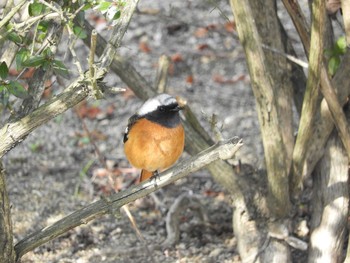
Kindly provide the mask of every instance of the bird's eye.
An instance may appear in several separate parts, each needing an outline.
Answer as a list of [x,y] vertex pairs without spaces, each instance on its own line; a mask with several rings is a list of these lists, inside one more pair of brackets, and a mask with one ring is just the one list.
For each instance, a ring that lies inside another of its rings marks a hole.
[[160,106],[158,107],[159,111],[163,112],[164,110],[165,112],[165,107],[164,106]]

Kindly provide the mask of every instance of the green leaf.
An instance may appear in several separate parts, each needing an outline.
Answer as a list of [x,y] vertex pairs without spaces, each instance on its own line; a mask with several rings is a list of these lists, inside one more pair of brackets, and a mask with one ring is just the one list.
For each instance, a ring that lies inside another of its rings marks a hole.
[[86,29],[84,29],[79,26],[74,26],[73,29],[74,34],[78,37],[78,38],[83,39],[87,38],[87,34],[85,30]]
[[29,55],[29,50],[28,50],[24,48],[20,49],[17,53],[15,58],[17,71],[19,71],[24,68],[23,63],[24,61],[28,59]]
[[6,86],[4,85],[0,85],[0,93],[4,90],[6,90]]
[[43,13],[43,12],[45,8],[45,6],[44,5],[40,3],[35,2],[30,4],[29,3],[28,11],[30,16],[37,16]]
[[56,75],[59,75],[67,79],[69,78],[69,72],[67,68],[63,63],[64,62],[62,62],[58,60],[54,60],[52,64],[53,68],[53,72],[54,71]]
[[45,62],[46,58],[44,55],[34,55],[36,56],[32,56],[27,59],[21,63],[25,67],[36,67],[41,65]]
[[92,4],[90,3],[86,3],[82,9],[84,11],[88,10],[92,8]]
[[38,30],[43,32],[47,32],[49,26],[49,22],[47,21],[41,21],[38,25]]
[[342,55],[346,53],[347,45],[345,36],[340,37],[337,41],[336,40],[335,46],[337,53]]
[[74,22],[75,20],[75,24],[79,25],[83,25],[85,22],[84,23],[85,19],[85,13],[84,11],[80,11],[76,16]]
[[8,85],[7,89],[10,93],[19,98],[24,99],[28,97],[28,93],[26,89],[24,89],[24,88],[19,82],[15,81],[10,81],[9,85]]
[[98,5],[98,9],[104,14],[110,7],[112,3],[110,2],[102,2]]
[[3,61],[0,65],[0,78],[4,80],[5,79],[7,78],[9,71],[8,67],[6,63],[6,62]]
[[331,76],[335,76],[334,75],[339,67],[340,63],[340,57],[338,56],[334,56],[332,57],[331,57],[328,63],[328,72]]
[[21,44],[22,43],[22,39],[17,33],[13,32],[9,32],[7,36],[7,39],[17,44]]
[[9,94],[5,88],[1,93],[0,91],[0,103],[4,105],[4,107],[7,107],[9,100]]
[[53,54],[50,48],[49,47],[45,49],[42,54],[48,59],[50,60],[51,58],[52,60]]
[[119,19],[121,15],[121,11],[119,9],[115,14],[113,18],[113,20],[115,20]]

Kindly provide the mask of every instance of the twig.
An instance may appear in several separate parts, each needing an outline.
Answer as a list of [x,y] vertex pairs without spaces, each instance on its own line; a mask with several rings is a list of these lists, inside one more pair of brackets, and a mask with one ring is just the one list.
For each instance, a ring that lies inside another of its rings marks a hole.
[[263,48],[269,50],[282,56],[293,62],[298,65],[304,68],[308,68],[308,63],[302,60],[297,58],[294,56],[287,54],[276,49],[271,47],[264,44],[261,44]]
[[128,204],[122,206],[122,208],[126,214],[131,224],[133,229],[134,229],[138,239],[140,240],[145,247],[148,255],[152,262],[156,262],[148,246],[147,245],[146,241],[138,227],[136,222],[135,219],[131,213],[129,209]]
[[205,212],[202,205],[201,206],[200,200],[192,195],[186,193],[179,196],[173,203],[169,209],[166,219],[166,223],[167,237],[163,243],[163,247],[167,247],[172,246],[179,240],[180,236],[180,213],[184,211],[188,208],[192,208],[190,209],[197,214],[201,221],[207,222],[208,220],[207,214]]
[[223,130],[218,127],[218,119],[216,114],[213,114],[210,116],[205,112],[202,109],[202,114],[206,120],[210,125],[212,132],[213,132],[215,137],[217,141],[221,141],[223,138],[223,136],[221,130]]
[[62,10],[57,8],[46,1],[42,0],[38,0],[40,3],[46,6],[56,12],[56,13],[60,14],[62,20],[64,20],[64,16]]
[[117,48],[120,46],[122,38],[122,37],[119,36],[122,35],[123,36],[127,29],[132,16],[136,8],[137,4],[139,0],[129,0],[127,5],[123,8],[121,17],[118,19],[113,31],[111,34],[111,38],[103,52],[101,58],[100,62],[102,68],[109,68],[112,62],[117,51]]
[[93,30],[91,34],[91,41],[89,57],[88,61],[89,67],[89,73],[92,91],[92,93],[95,99],[102,99],[103,97],[103,95],[100,89],[98,88],[96,78],[95,71],[94,58],[96,49],[97,39],[97,31],[95,30]]
[[0,22],[0,29],[6,25],[12,18],[22,7],[27,1],[25,0],[23,0],[19,3],[13,8],[11,10]]
[[310,48],[310,29],[305,17],[299,5],[298,1],[296,1],[282,0],[283,3],[291,18],[298,33],[300,37],[306,54],[308,55]]
[[159,58],[158,63],[158,68],[156,77],[155,86],[157,89],[158,93],[164,93],[166,89],[167,83],[168,71],[170,63],[170,62],[169,58],[165,55],[163,55]]
[[79,61],[74,48],[77,38],[72,31],[73,30],[69,27],[67,27],[68,32],[69,36],[69,40],[70,44],[69,45],[69,49],[71,53],[73,58],[73,62],[76,66],[78,70],[80,77],[83,77],[84,75],[84,74],[80,61]]
[[[51,67],[45,69],[41,67],[35,71],[34,76],[30,79],[28,83],[31,88],[28,90],[29,94],[28,98],[24,99],[20,108],[18,111],[18,116],[22,117],[37,108],[42,98],[42,95],[45,89],[45,81],[51,76],[52,72]],[[60,40],[62,36],[63,29],[63,25],[59,22],[53,20],[49,27],[48,31],[48,35],[43,44],[42,45],[43,48],[46,48],[47,45],[50,45],[50,49],[52,52],[52,54],[55,54],[57,50],[57,44]],[[44,49],[40,48],[36,54],[39,54]],[[24,71],[24,70],[17,76],[17,80]]]
[[194,172],[219,159],[230,159],[240,148],[243,144],[242,140],[235,137],[217,144],[203,151],[197,155],[184,160],[168,170],[161,173],[157,179],[157,186],[152,180],[148,180],[142,183],[129,188],[124,191],[111,195],[108,199],[104,198],[85,207],[60,220],[52,225],[30,235],[16,244],[15,248],[17,259],[20,259],[23,255],[41,245],[55,238],[73,228],[86,223],[111,211],[116,210],[124,205],[155,191],[175,181],[184,177],[190,173]]
[[104,157],[101,153],[99,149],[94,140],[93,136],[92,136],[90,131],[87,126],[85,121],[84,120],[80,115],[78,112],[78,110],[75,111],[82,124],[83,128],[87,135],[89,139],[89,141],[92,145],[99,161],[101,165],[105,167],[107,170],[107,165]]

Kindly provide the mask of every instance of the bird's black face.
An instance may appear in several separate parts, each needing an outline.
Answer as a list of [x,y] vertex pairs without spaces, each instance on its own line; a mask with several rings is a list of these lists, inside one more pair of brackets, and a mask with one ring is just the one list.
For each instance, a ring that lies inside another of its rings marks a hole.
[[161,112],[177,112],[181,110],[183,108],[181,107],[176,103],[171,103],[173,104],[166,105],[162,105],[158,106],[157,110],[159,110]]
[[144,117],[149,120],[153,122],[158,123],[166,127],[171,128],[177,127],[180,123],[180,119],[179,112],[182,108],[176,103],[172,103],[172,104],[158,106],[156,110],[146,114]]

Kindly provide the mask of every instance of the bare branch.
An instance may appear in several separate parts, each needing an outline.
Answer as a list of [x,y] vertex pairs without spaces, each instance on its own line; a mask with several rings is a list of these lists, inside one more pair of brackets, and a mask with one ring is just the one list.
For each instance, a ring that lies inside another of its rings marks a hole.
[[[29,97],[24,100],[18,112],[18,116],[22,117],[37,108],[41,100],[43,92],[45,91],[45,81],[51,76],[52,72],[51,68],[46,69],[40,68],[35,71],[34,76],[30,79],[28,84],[30,88],[28,91]],[[48,32],[48,36],[44,42],[43,46],[50,45],[50,49],[54,55],[57,49],[57,45],[60,41],[62,34],[63,30],[63,26],[60,22],[52,20],[49,27]]]
[[304,68],[308,68],[308,62],[302,61],[304,60],[299,59],[296,57],[285,53],[281,51],[271,47],[264,44],[262,44],[262,47],[265,49],[269,50],[282,56],[287,58],[287,59]]
[[282,0],[283,3],[291,18],[300,37],[306,54],[310,53],[309,52],[310,46],[310,29],[308,23],[307,23],[304,15],[299,5],[298,1]]
[[350,135],[348,125],[345,114],[334,90],[331,85],[328,75],[325,69],[325,67],[323,67],[321,73],[324,77],[321,77],[327,81],[327,85],[321,85],[321,91],[327,102],[329,108],[332,115],[333,120],[338,131],[339,131],[339,135],[347,152],[348,157],[350,158]]
[[14,262],[15,252],[13,246],[13,234],[12,230],[11,211],[9,198],[6,183],[6,178],[5,171],[2,165],[1,158],[0,161],[0,218],[1,216],[0,225],[0,233],[1,231],[0,240],[0,262],[7,263]]
[[[323,100],[319,105],[313,126],[313,130],[309,130],[305,134],[306,139],[302,141],[308,144],[301,146],[296,145],[295,150],[302,148],[308,149],[303,156],[299,156],[297,161],[293,159],[292,176],[300,176],[305,179],[310,175],[319,159],[322,157],[325,144],[334,126],[330,112],[326,102]],[[350,81],[349,77],[350,71],[350,66],[348,62],[350,58],[350,50],[348,49],[339,68],[331,82],[331,83],[334,88],[330,87],[326,87],[326,89],[334,89],[340,103],[342,106],[347,101],[347,97],[350,93]],[[310,43],[310,37],[309,35],[310,29],[299,6],[297,1],[282,0],[301,38],[306,54],[309,55]],[[321,85],[328,85],[330,84],[325,77],[321,73]],[[292,179],[296,181],[301,179]],[[298,156],[294,152],[293,155]],[[327,69],[322,69],[323,71]]]
[[164,93],[166,89],[167,84],[168,72],[170,62],[169,57],[165,56],[167,55],[163,55],[159,58],[158,63],[158,67],[155,84],[155,88],[156,86],[157,88],[158,93]]
[[115,55],[117,52],[117,48],[120,46],[122,38],[120,35],[122,32],[122,37],[126,31],[132,16],[136,8],[137,4],[139,0],[129,0],[123,9],[121,17],[118,20],[111,35],[111,38],[103,52],[100,60],[101,64],[101,67],[105,68],[109,68],[113,60]]
[[11,10],[1,21],[0,19],[0,29],[2,30],[3,28],[12,18],[22,7],[27,1],[25,0],[23,0],[19,3],[13,8]]
[[113,211],[119,209],[124,205],[155,191],[183,177],[208,165],[221,158],[225,159],[233,157],[243,144],[242,140],[236,137],[231,139],[221,142],[203,151],[197,155],[180,162],[175,166],[160,174],[156,181],[149,180],[134,186],[124,191],[112,195],[107,199],[105,198],[95,202],[81,209],[62,219],[50,226],[30,235],[19,242],[15,247],[17,259],[20,259],[23,255],[41,245],[55,238],[71,229],[80,225],[85,224],[94,219]]
[[99,99],[103,98],[103,95],[100,89],[98,88],[96,78],[95,71],[95,67],[94,60],[96,48],[97,40],[97,34],[96,30],[93,30],[91,34],[91,43],[89,57],[88,61],[89,65],[89,73],[92,90],[92,93],[95,99]]
[[302,177],[298,170],[299,164],[304,162],[304,158],[308,149],[309,136],[313,133],[315,118],[320,102],[320,97],[319,88],[321,76],[321,70],[323,63],[323,55],[324,43],[323,38],[325,30],[325,21],[326,19],[325,0],[318,0],[313,2],[313,24],[311,34],[311,40],[310,45],[319,47],[310,50],[309,59],[309,75],[307,81],[307,85],[304,98],[298,133],[293,154],[293,168],[294,173],[291,180],[291,191],[294,195],[301,188],[302,182]]

